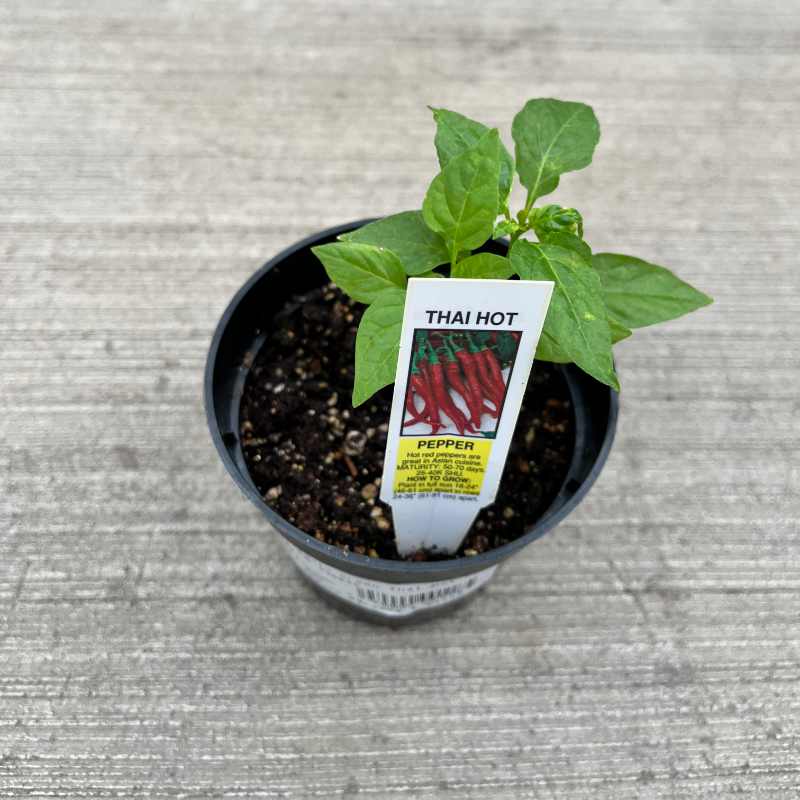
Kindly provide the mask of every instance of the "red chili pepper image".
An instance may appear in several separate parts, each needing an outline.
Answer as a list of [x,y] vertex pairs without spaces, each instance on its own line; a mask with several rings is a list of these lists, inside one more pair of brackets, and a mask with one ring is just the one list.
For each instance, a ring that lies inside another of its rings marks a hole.
[[[508,351],[509,332],[424,331],[418,329],[405,403],[403,427],[425,423],[431,425],[431,436],[447,426],[448,421],[461,434],[480,434],[484,415],[497,419],[504,401],[506,390],[502,367],[513,354]],[[415,394],[422,400],[422,410],[417,409]],[[462,400],[469,413],[462,411]]]
[[483,357],[489,374],[495,387],[498,397],[499,404],[498,409],[502,406],[506,391],[506,387],[500,366],[492,349],[487,348],[483,353]]
[[471,384],[462,378],[460,362],[458,354],[462,349],[453,343],[452,337],[443,340],[443,348],[448,360],[445,364],[445,373],[450,387],[462,397],[470,412],[470,423],[476,430],[480,430],[481,418],[483,413],[493,413],[489,408],[484,406],[482,393],[473,391]]
[[464,384],[462,380],[460,367],[453,348],[450,342],[446,339],[442,341],[441,348],[447,357],[444,366],[445,374],[450,387],[463,398],[468,407],[470,406],[471,396]]
[[487,397],[493,402],[499,412],[502,405],[505,393],[505,387],[501,374],[499,383],[497,383],[484,354],[488,352],[485,347],[476,345],[471,336],[467,333],[466,337],[468,345],[470,349],[470,354],[476,367],[480,382],[483,387]]
[[472,354],[454,345],[455,354],[464,372],[464,385],[469,395],[468,403],[471,413],[471,422],[476,429],[480,429],[481,416],[484,411],[484,396],[481,385],[480,377]]
[[[413,358],[410,379],[406,399],[406,410],[412,417],[403,422],[403,426],[424,422],[431,425],[431,435],[435,434],[444,426],[441,422],[432,386],[427,378],[425,373],[421,367],[421,362],[424,355],[424,340]],[[413,393],[417,394],[422,398],[424,405],[422,412],[417,412],[413,399]]]
[[444,368],[448,383],[451,388],[463,398],[469,408],[470,395],[463,383],[461,376],[461,372],[459,364],[453,353],[452,359],[445,363]]
[[499,416],[499,411],[489,406],[484,403],[483,409],[482,410],[482,414],[486,414],[495,419]]
[[410,386],[406,396],[406,403],[405,403],[407,412],[411,417],[403,422],[403,426],[414,424],[421,422],[426,422],[427,418],[427,406],[425,405],[423,399],[423,409],[421,412],[417,411],[414,401],[414,392],[413,387]]
[[476,432],[469,421],[455,404],[449,394],[445,381],[444,370],[434,347],[429,343],[428,348],[428,357],[434,395],[435,399],[438,403],[442,412],[451,420],[462,436],[466,431]]

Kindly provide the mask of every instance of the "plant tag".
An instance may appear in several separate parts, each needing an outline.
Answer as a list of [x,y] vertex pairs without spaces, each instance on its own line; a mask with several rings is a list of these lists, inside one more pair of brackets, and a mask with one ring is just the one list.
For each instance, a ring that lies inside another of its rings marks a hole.
[[423,548],[446,554],[456,552],[480,509],[495,499],[552,292],[554,282],[475,279],[411,279],[408,283],[380,498],[392,507],[398,552],[407,556]]

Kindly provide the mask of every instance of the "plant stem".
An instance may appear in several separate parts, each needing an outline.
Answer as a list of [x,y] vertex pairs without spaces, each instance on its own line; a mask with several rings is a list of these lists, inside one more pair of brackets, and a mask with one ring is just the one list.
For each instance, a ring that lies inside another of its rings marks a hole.
[[527,215],[535,201],[535,198],[531,190],[529,190],[527,195],[525,204],[524,208],[526,215]]

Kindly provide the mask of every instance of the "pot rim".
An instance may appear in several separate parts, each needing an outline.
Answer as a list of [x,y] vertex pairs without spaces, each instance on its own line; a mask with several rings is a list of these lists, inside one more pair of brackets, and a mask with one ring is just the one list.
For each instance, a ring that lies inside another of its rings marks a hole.
[[355,566],[361,572],[368,570],[378,581],[384,572],[388,580],[400,573],[423,580],[447,579],[456,574],[468,574],[488,568],[502,561],[549,531],[571,513],[589,491],[604,466],[614,440],[619,410],[619,394],[609,387],[608,425],[594,464],[575,492],[555,512],[548,511],[518,538],[501,546],[474,556],[421,562],[375,558],[348,551],[320,541],[295,526],[269,506],[257,491],[248,476],[244,476],[232,457],[220,428],[214,398],[214,381],[220,345],[233,316],[243,300],[264,275],[292,255],[324,239],[329,239],[372,222],[376,218],[366,218],[326,228],[313,233],[284,249],[264,263],[240,288],[227,305],[216,326],[209,348],[204,373],[204,407],[212,441],[227,471],[244,495],[254,503],[278,532],[301,550],[311,553],[321,560],[349,571]]

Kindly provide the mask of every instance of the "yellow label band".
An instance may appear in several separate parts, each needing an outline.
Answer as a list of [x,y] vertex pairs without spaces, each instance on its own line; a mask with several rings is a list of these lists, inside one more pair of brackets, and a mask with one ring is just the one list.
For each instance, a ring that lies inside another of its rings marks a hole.
[[398,455],[393,489],[396,494],[439,492],[460,495],[476,495],[480,493],[493,441],[485,439],[469,439],[443,436],[439,437],[401,437],[398,446]]

